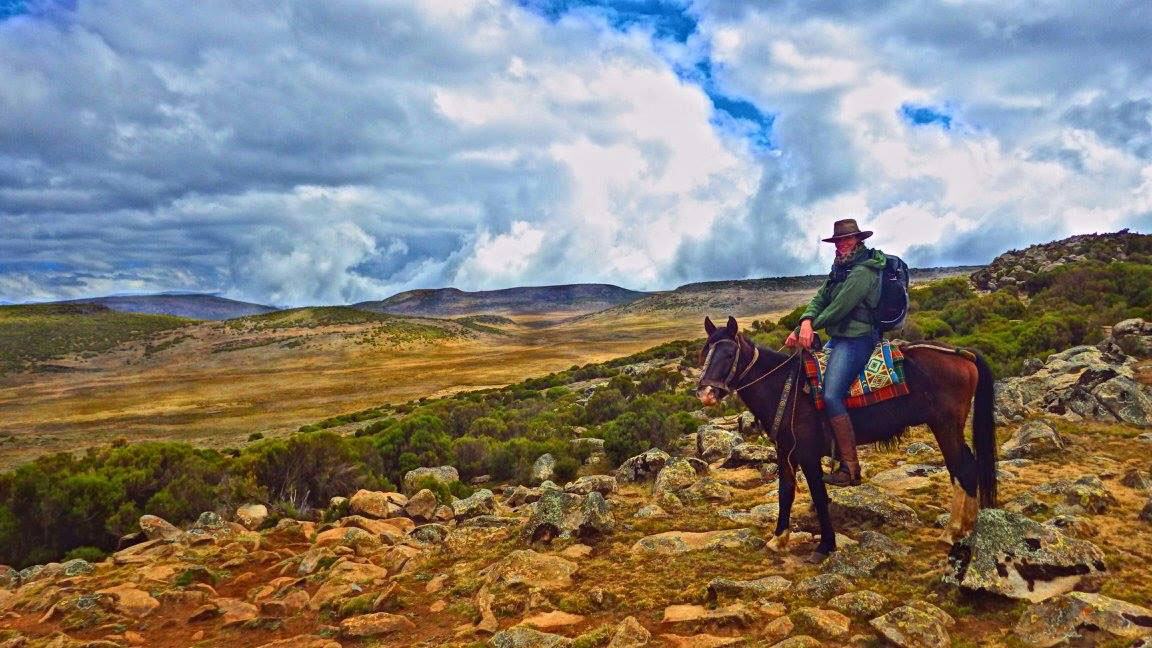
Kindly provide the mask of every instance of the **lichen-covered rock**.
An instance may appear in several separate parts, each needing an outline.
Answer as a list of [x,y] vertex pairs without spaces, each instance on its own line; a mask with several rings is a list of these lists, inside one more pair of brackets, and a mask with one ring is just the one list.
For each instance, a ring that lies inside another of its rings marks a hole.
[[830,638],[840,637],[848,633],[851,623],[851,619],[838,611],[809,607],[803,607],[796,610],[793,614],[793,619],[804,628],[804,626],[815,628],[818,634]]
[[531,550],[515,550],[481,572],[488,584],[522,585],[547,590],[555,590],[567,588],[572,584],[572,576],[578,569],[577,564],[557,556],[541,554]]
[[410,533],[410,536],[421,542],[432,544],[439,544],[443,542],[449,531],[448,527],[442,524],[436,523],[430,523],[415,527]]
[[724,468],[736,468],[748,466],[757,467],[763,464],[777,462],[776,447],[759,443],[739,443],[733,447],[728,459],[724,463]]
[[834,596],[852,591],[854,586],[851,580],[840,574],[821,574],[801,581],[796,585],[795,592],[812,600],[825,601]]
[[828,606],[844,614],[854,617],[872,617],[878,614],[887,606],[888,602],[884,596],[869,590],[853,591],[833,597],[827,602]]
[[715,578],[706,586],[706,597],[709,601],[714,601],[725,596],[736,598],[769,598],[788,591],[792,584],[789,580],[777,575],[774,575],[754,580],[738,580],[727,578]]
[[382,612],[354,616],[344,619],[340,624],[340,629],[343,636],[356,638],[373,637],[389,634],[399,631],[414,628],[414,623],[406,617],[399,615]]
[[696,551],[722,549],[740,549],[759,550],[765,546],[765,542],[748,528],[702,532],[672,531],[647,536],[637,541],[631,548],[632,553],[646,553],[666,555],[673,555]]
[[946,582],[971,590],[983,590],[1010,597],[1038,602],[1071,590],[1086,576],[1105,570],[1104,555],[1099,548],[1087,541],[1068,537],[1052,527],[1035,522],[1021,515],[998,509],[985,509],[980,512],[970,536],[954,544],[949,556],[949,569],[944,578]]
[[247,504],[237,508],[235,515],[238,522],[247,529],[252,530],[257,529],[268,517],[269,512],[266,506],[262,504]]
[[617,469],[615,475],[618,481],[623,483],[647,481],[654,478],[671,458],[667,453],[659,449],[653,448],[639,455],[629,458]]
[[1027,645],[1045,648],[1081,638],[1082,633],[1100,633],[1103,637],[1127,638],[1132,639],[1152,635],[1152,610],[1097,594],[1081,592],[1070,592],[1029,607],[1021,616],[1015,628],[1016,635]]
[[826,573],[840,574],[850,578],[863,578],[871,575],[879,568],[892,564],[897,559],[908,554],[909,550],[880,533],[872,531],[864,531],[859,534],[859,540],[856,544],[838,549],[822,565],[822,570]]
[[162,518],[154,515],[144,515],[139,518],[139,525],[141,530],[149,540],[174,540],[181,534],[181,530]]
[[432,519],[439,504],[435,494],[430,489],[421,489],[409,498],[405,506],[405,511],[408,516],[414,519],[428,521]]
[[1116,499],[1096,475],[1084,475],[1072,483],[1064,492],[1066,503],[1073,506],[1078,506],[1091,513],[1102,513],[1112,506],[1116,504]]
[[436,482],[446,485],[459,481],[459,473],[453,466],[441,466],[439,467],[422,467],[407,472],[403,479],[404,493],[413,493],[421,487],[420,484],[426,479],[431,479]]
[[396,516],[403,511],[403,507],[408,501],[401,494],[360,489],[349,500],[349,512],[355,515],[378,519],[384,519]]
[[567,539],[576,538],[587,541],[597,540],[612,532],[615,527],[615,518],[600,492],[592,492],[583,496],[546,488],[536,504],[523,532],[527,540],[533,542],[540,541],[549,542],[555,538]]
[[643,648],[648,645],[651,637],[650,632],[633,617],[629,616],[619,623],[611,639],[606,648]]
[[864,484],[853,488],[832,490],[829,495],[831,516],[841,524],[879,525],[886,528],[914,529],[920,525],[916,512],[894,496],[871,484]]
[[738,602],[730,605],[712,608],[694,604],[683,604],[671,605],[665,608],[662,620],[663,624],[697,624],[704,623],[716,625],[732,625],[747,626],[757,616],[747,605]]
[[726,462],[730,457],[735,447],[744,441],[739,434],[707,423],[697,430],[697,456],[708,463]]
[[455,519],[464,519],[480,515],[491,515],[495,510],[495,505],[494,494],[489,489],[481,489],[466,498],[461,499],[454,498],[451,505]]
[[728,509],[722,509],[716,513],[720,516],[740,524],[761,527],[766,527],[775,526],[778,516],[778,505],[761,504],[753,507],[747,511],[743,511]]
[[505,630],[498,632],[491,637],[487,645],[493,648],[567,648],[573,644],[572,640],[560,635],[542,632],[525,626],[514,626]]
[[658,497],[664,494],[675,494],[693,484],[697,478],[696,470],[685,458],[678,458],[670,461],[658,472],[652,491],[653,495]]
[[903,648],[949,648],[952,644],[945,623],[937,616],[912,606],[902,606],[870,621],[870,625],[892,643]]
[[732,490],[728,485],[707,476],[696,480],[689,486],[679,491],[676,496],[684,502],[701,501],[724,501],[730,499],[733,494]]
[[1012,437],[1000,447],[999,456],[1004,459],[1029,458],[1034,458],[1058,453],[1066,448],[1066,443],[1047,422],[1040,420],[1034,420],[1025,423],[1018,428]]
[[651,503],[640,507],[634,515],[635,518],[662,518],[669,517],[669,514],[657,504]]
[[1058,515],[1044,522],[1045,525],[1050,526],[1065,534],[1075,538],[1085,539],[1099,535],[1099,529],[1090,521],[1083,517],[1068,515]]
[[617,481],[614,476],[606,475],[587,475],[565,485],[563,490],[566,492],[581,495],[585,495],[592,492],[599,492],[602,496],[607,497],[617,489]]
[[943,472],[944,468],[937,466],[922,464],[907,464],[872,475],[867,481],[892,493],[902,493],[932,486],[930,476]]
[[537,458],[533,464],[530,471],[530,482],[537,485],[555,478],[555,472],[556,460],[550,453],[546,453]]
[[1133,468],[1126,471],[1121,480],[1121,484],[1127,487],[1142,491],[1152,491],[1152,479],[1147,471]]
[[7,565],[0,565],[0,589],[12,590],[17,588],[20,583],[19,571]]

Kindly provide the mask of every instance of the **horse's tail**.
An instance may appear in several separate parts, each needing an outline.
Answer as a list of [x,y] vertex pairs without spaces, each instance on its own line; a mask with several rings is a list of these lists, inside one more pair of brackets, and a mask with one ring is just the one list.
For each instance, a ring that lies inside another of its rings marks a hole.
[[997,462],[996,427],[994,413],[994,381],[991,370],[982,356],[972,353],[978,370],[978,382],[974,401],[973,428],[973,441],[977,465],[977,479],[981,508],[995,508],[997,498]]

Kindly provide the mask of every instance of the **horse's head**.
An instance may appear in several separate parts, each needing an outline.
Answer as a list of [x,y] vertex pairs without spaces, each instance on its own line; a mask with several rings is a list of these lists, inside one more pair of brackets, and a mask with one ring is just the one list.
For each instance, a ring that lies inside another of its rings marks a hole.
[[730,384],[735,374],[740,356],[739,328],[735,319],[730,316],[725,327],[717,327],[707,316],[704,325],[708,338],[700,353],[703,365],[697,388],[696,394],[701,403],[707,406],[716,404],[731,392]]

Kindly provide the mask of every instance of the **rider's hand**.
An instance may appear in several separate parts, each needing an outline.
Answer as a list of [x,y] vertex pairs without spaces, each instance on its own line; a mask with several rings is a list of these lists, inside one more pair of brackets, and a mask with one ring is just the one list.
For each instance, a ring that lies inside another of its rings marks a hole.
[[801,322],[798,340],[800,346],[805,349],[810,349],[813,342],[813,330],[811,324],[811,320],[806,319]]
[[797,346],[798,342],[797,331],[792,331],[785,341],[785,347],[793,347]]

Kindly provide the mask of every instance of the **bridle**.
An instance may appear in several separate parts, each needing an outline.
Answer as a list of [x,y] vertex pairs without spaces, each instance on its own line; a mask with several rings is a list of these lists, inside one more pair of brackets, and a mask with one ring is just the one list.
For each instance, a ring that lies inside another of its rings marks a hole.
[[746,384],[735,387],[731,386],[734,380],[742,380],[757,363],[760,355],[759,349],[755,344],[751,344],[753,351],[752,357],[745,368],[736,375],[742,358],[744,345],[740,342],[745,339],[741,332],[736,339],[723,338],[712,344],[704,361],[701,373],[702,377],[707,374],[717,348],[722,344],[734,344],[736,348],[733,361],[723,380],[706,379],[702,378],[698,384],[724,390],[729,393],[734,394],[770,376],[796,358],[795,354],[790,356],[767,372]]

